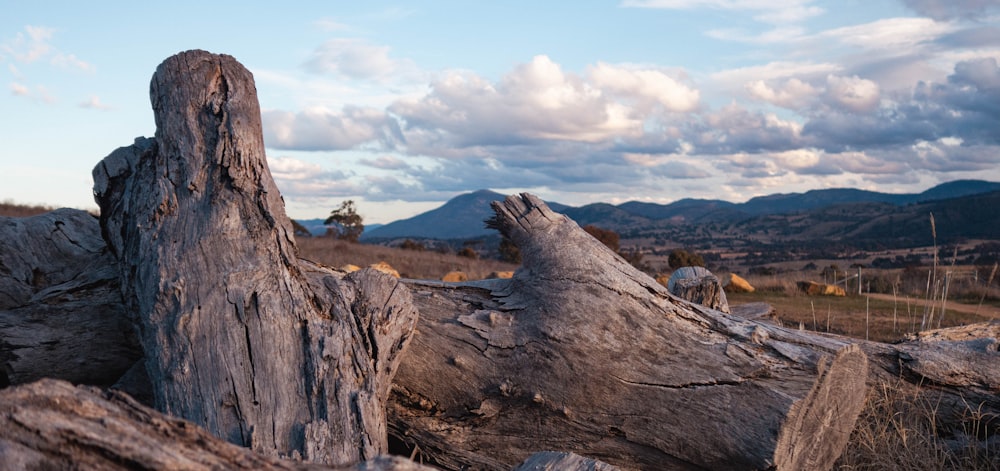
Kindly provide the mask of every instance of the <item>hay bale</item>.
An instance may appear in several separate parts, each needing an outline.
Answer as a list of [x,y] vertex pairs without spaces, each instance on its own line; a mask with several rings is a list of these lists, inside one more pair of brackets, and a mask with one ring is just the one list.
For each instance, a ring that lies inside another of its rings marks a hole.
[[732,293],[751,293],[755,291],[755,288],[745,279],[733,273],[730,273],[724,277],[723,286],[726,291]]
[[400,273],[390,265],[383,261],[382,261],[369,265],[369,267],[382,272],[390,275],[396,278],[400,278]]
[[442,281],[447,282],[461,282],[468,281],[468,276],[464,272],[460,271],[451,271],[446,274],[442,277]]

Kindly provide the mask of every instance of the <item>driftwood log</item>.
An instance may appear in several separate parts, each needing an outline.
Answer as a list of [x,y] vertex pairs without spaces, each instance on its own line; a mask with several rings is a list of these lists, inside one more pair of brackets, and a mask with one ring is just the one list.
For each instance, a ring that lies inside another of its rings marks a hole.
[[[575,453],[631,469],[828,469],[841,452],[864,400],[865,379],[893,376],[924,384],[955,408],[943,420],[961,424],[960,404],[977,404],[986,412],[1000,411],[997,333],[988,326],[964,339],[917,338],[894,346],[802,332],[735,317],[678,299],[533,196],[522,194],[494,204],[496,217],[490,222],[520,247],[524,263],[512,279],[454,283],[394,279],[369,270],[347,275],[298,259],[290,225],[266,166],[252,76],[231,58],[190,51],[169,59],[157,70],[151,89],[158,135],[113,152],[95,168],[95,192],[102,209],[99,227],[107,244],[68,254],[66,280],[102,280],[71,298],[41,296],[45,282],[26,288],[0,309],[0,358],[9,383],[18,384],[43,376],[71,375],[36,359],[44,354],[77,355],[85,363],[105,351],[118,352],[100,379],[70,378],[77,382],[106,384],[136,357],[134,336],[111,336],[106,350],[80,349],[62,336],[42,346],[10,341],[33,321],[24,314],[60,311],[63,330],[84,329],[76,314],[98,305],[106,325],[136,324],[144,361],[128,375],[134,380],[146,370],[157,409],[191,421],[218,437],[263,453],[340,465],[354,464],[386,451],[386,431],[429,461],[447,469],[510,469],[539,449]],[[55,239],[31,248],[35,258],[0,267],[23,281],[61,255]],[[18,225],[25,238],[48,237],[54,221]],[[19,450],[41,450],[43,445],[5,436]],[[98,221],[81,218],[79,231],[97,231]],[[36,310],[40,300],[50,300],[53,309]],[[0,219],[0,228],[19,224]]]

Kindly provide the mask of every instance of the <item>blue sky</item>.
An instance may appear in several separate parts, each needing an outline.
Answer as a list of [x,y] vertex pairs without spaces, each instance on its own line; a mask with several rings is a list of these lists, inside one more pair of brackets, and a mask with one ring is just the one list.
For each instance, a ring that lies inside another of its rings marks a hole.
[[90,171],[107,153],[155,132],[148,94],[149,80],[158,63],[174,53],[195,48],[233,55],[255,74],[270,167],[292,218],[323,218],[344,199],[354,199],[367,223],[385,223],[431,209],[457,194],[487,188],[506,193],[526,191],[569,205],[637,200],[665,203],[688,197],[743,201],[757,195],[835,187],[852,187],[891,192],[918,192],[941,182],[970,177],[1000,182],[1000,9],[994,0],[645,0],[553,2],[379,2],[316,1],[257,7],[244,2],[3,2],[0,33],[0,200],[93,209]]

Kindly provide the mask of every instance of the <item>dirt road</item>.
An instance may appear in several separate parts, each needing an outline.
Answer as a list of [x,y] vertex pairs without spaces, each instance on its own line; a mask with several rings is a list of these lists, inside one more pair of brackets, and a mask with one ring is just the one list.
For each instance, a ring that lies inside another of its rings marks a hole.
[[[971,314],[977,314],[981,316],[993,319],[1000,319],[1000,308],[994,306],[983,304],[983,306],[958,303],[952,301],[948,301],[945,306],[946,310]],[[905,306],[908,301],[911,306],[924,306],[930,303],[925,299],[898,297],[896,299],[899,304]],[[874,299],[878,299],[892,302],[895,298],[889,294],[882,294],[870,293],[864,295]],[[941,305],[941,301],[934,301],[935,306],[938,310]]]

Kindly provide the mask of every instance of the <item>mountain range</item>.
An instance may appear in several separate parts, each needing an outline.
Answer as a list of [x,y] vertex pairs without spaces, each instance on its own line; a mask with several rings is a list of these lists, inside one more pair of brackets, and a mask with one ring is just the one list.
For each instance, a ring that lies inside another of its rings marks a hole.
[[[935,216],[947,219],[953,231],[968,233],[968,237],[1000,238],[1000,215],[986,215],[1000,209],[1000,183],[977,180],[959,180],[939,185],[920,193],[896,194],[854,189],[826,189],[755,197],[743,203],[703,199],[684,199],[668,204],[632,201],[616,205],[597,203],[574,207],[552,202],[550,208],[573,219],[582,226],[590,224],[622,233],[623,238],[655,237],[680,242],[678,238],[687,234],[712,237],[745,237],[749,234],[764,234],[769,239],[780,238],[793,240],[874,237],[921,240],[930,238],[930,230],[916,229],[908,235],[910,226],[925,224],[929,212],[936,209]],[[361,239],[373,242],[403,238],[452,240],[494,236],[496,231],[486,229],[483,222],[493,215],[489,202],[502,200],[505,196],[487,189],[457,196],[440,207],[413,217],[366,230]]]

